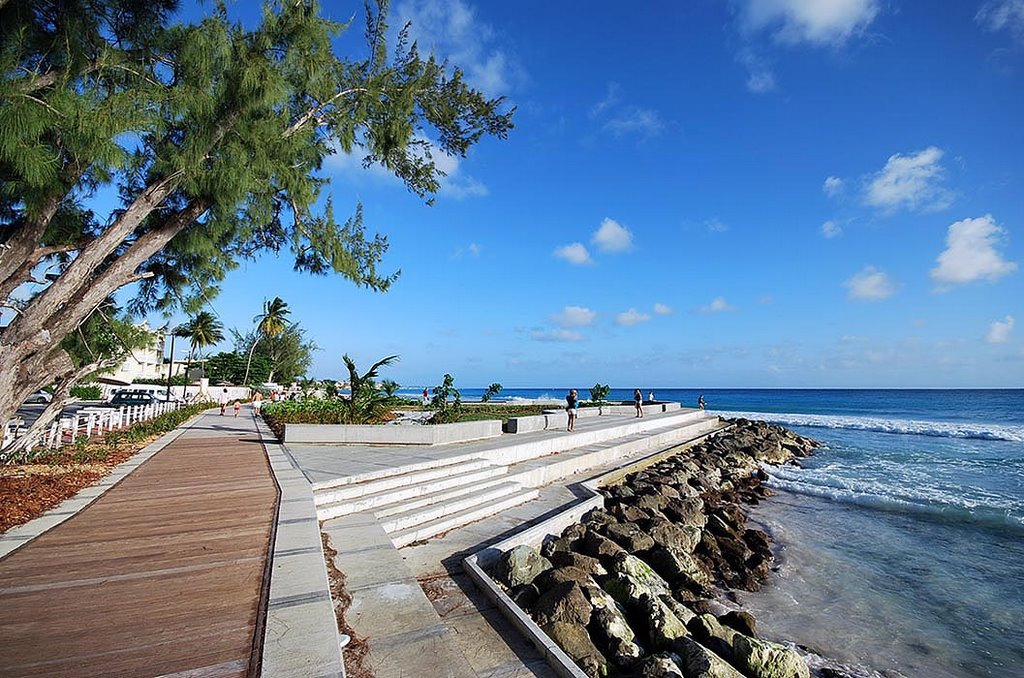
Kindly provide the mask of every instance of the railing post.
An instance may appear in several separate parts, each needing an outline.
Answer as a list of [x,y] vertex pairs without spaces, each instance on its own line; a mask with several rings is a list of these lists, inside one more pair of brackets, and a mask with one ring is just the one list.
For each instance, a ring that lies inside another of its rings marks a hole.
[[72,419],[71,438],[71,442],[74,443],[77,437],[78,430],[79,424],[79,416],[77,413],[73,415]]

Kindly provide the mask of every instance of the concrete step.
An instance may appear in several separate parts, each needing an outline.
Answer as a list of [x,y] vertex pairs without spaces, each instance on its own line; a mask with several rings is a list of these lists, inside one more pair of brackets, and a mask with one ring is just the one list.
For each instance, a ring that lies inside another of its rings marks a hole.
[[626,459],[683,443],[703,435],[721,426],[717,417],[708,417],[682,426],[672,426],[661,429],[654,429],[600,442],[544,457],[529,460],[510,467],[507,479],[529,487],[541,487],[592,468],[608,464],[618,459]]
[[490,482],[479,485],[459,488],[459,493],[448,492],[434,493],[414,502],[406,502],[386,508],[382,511],[376,512],[376,516],[384,529],[389,533],[396,532],[470,508],[503,497],[524,491],[523,485],[502,480],[501,482]]
[[485,459],[476,458],[424,469],[399,468],[400,473],[395,473],[387,476],[366,481],[325,488],[314,488],[314,498],[317,505],[327,504],[406,486],[422,484],[440,478],[463,474],[472,471],[493,467],[493,463]]
[[420,540],[424,540],[468,524],[491,516],[518,505],[537,498],[539,491],[533,487],[468,508],[453,514],[444,516],[428,522],[391,533],[390,537],[395,546],[399,548]]
[[314,492],[339,487],[372,481],[416,471],[432,469],[459,464],[471,459],[479,459],[478,455],[467,454],[457,456],[433,459],[421,462],[399,466],[388,467],[373,471],[331,479],[311,484]]
[[[468,471],[439,477],[430,478],[417,483],[399,485],[376,492],[344,497],[330,501],[315,495],[318,519],[322,520],[373,509],[458,487],[472,486],[478,483],[503,476],[507,473],[507,467],[486,464],[479,468],[475,467]],[[332,494],[339,490],[331,490],[324,494]],[[357,489],[362,486],[356,486],[352,489]]]

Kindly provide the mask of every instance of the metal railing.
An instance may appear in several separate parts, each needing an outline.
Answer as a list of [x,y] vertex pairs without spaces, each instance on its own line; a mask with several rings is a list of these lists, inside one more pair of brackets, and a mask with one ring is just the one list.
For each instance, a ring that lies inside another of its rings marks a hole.
[[[60,417],[44,430],[36,432],[28,443],[25,449],[30,451],[38,447],[50,449],[58,449],[65,445],[73,444],[80,439],[88,439],[112,431],[124,429],[138,422],[149,420],[178,408],[179,404],[175,402],[156,402],[144,405],[113,407],[94,407],[84,408],[71,415]],[[4,427],[1,450],[26,434],[27,428],[23,426],[20,418],[8,422]]]

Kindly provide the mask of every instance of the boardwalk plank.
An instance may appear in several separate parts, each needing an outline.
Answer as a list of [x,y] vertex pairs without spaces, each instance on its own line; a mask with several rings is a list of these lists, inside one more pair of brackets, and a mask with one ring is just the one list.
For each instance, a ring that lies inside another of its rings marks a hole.
[[276,487],[251,421],[243,418],[222,420],[207,414],[199,430],[187,431],[84,511],[0,561],[0,676],[151,676],[179,674],[194,676],[246,676],[253,649],[260,597],[277,500]]

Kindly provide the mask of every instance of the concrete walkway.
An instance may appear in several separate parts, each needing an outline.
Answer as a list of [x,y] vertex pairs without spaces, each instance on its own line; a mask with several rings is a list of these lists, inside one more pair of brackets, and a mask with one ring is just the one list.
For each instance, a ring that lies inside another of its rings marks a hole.
[[[0,676],[160,676],[171,675],[238,676],[256,675],[260,669],[270,556],[278,510],[278,487],[252,418],[205,414],[159,440],[138,455],[146,459],[141,465],[135,459],[114,475],[125,477],[74,515],[36,537],[32,522],[0,538],[10,550],[0,561]],[[55,521],[51,514],[35,523],[45,528]],[[63,504],[51,513],[68,513]]]

